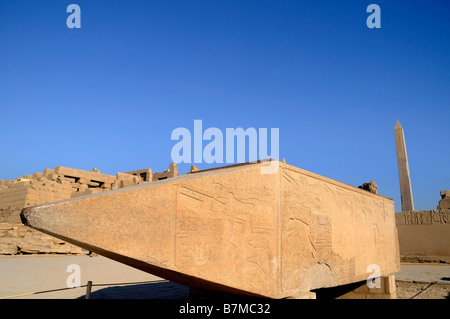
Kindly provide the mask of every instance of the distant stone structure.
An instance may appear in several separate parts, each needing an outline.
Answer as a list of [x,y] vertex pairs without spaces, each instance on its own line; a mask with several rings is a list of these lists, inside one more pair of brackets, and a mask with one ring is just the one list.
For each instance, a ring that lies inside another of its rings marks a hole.
[[366,190],[374,194],[377,194],[377,183],[376,185],[375,181],[371,181],[368,183],[363,183],[363,185],[359,186],[358,187],[362,189]]
[[412,211],[407,211],[396,214],[396,222],[398,230],[400,253],[403,260],[410,260],[415,261],[419,259],[440,261],[441,260],[450,262],[450,199],[449,197],[450,191],[445,190],[440,192],[442,197],[436,210]]
[[397,156],[398,170],[399,176],[401,199],[402,211],[414,211],[414,207],[410,176],[405,140],[404,133],[403,129],[398,120],[394,128]]
[[442,199],[440,200],[437,208],[441,210],[448,209],[450,209],[450,190],[442,190],[440,193]]
[[46,169],[42,172],[36,172],[32,175],[27,175],[13,180],[0,180],[0,254],[47,253],[78,254],[82,253],[81,248],[67,243],[63,241],[24,226],[20,220],[20,213],[23,208],[66,199],[93,194],[109,190],[121,188],[178,176],[178,168],[176,164],[170,164],[169,169],[161,173],[157,172],[153,174],[150,168],[124,173],[118,172],[116,176],[103,174],[96,167],[90,171],[58,166],[53,169]]

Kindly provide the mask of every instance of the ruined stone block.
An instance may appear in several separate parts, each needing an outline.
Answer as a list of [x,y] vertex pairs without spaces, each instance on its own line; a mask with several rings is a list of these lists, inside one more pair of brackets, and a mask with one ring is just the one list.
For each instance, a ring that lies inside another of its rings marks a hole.
[[71,249],[69,245],[51,245],[50,250],[50,252],[54,253],[63,254],[67,254],[71,252]]
[[91,182],[96,182],[105,183],[103,182],[113,183],[116,177],[109,175],[96,172],[90,172],[78,169],[71,168],[59,166],[56,166],[54,170],[55,174],[66,177],[71,177],[75,178],[76,183],[76,179],[80,179],[81,178],[89,180]]
[[0,244],[12,244],[13,242],[13,238],[11,237],[7,237],[1,236],[0,239]]
[[17,254],[17,247],[15,245],[5,244],[0,244],[0,254],[7,255],[12,255]]
[[20,227],[17,231],[20,237],[24,237],[25,235],[29,230],[27,228],[23,227],[21,229]]
[[439,201],[438,208],[439,210],[443,210],[450,209],[450,191],[448,190],[442,190],[440,193],[442,199]]
[[362,183],[364,184],[358,187],[362,189],[363,189],[370,192],[374,194],[377,194],[377,184],[373,181],[368,182],[370,183]]
[[35,254],[40,252],[40,248],[36,246],[30,245],[26,245],[21,247],[20,248],[20,253],[31,254]]
[[70,253],[73,254],[82,254],[83,252],[82,248],[80,247],[75,246],[73,245],[68,246],[70,247]]
[[12,230],[8,230],[6,234],[6,236],[15,238],[22,237],[16,229]]
[[39,172],[34,172],[32,178],[37,179],[41,177],[44,177],[44,174]]
[[0,230],[8,230],[12,229],[13,225],[9,223],[0,223]]
[[[124,174],[139,176],[143,182],[148,182],[153,180],[153,175],[151,167],[146,169],[144,169],[127,172]],[[116,175],[116,179],[121,179],[117,177]],[[123,174],[122,172],[121,174]]]
[[54,170],[52,169],[44,169],[43,171],[43,175],[48,178],[50,175],[54,173]]
[[54,237],[52,237],[53,244],[56,245],[60,245],[66,243],[62,240]]

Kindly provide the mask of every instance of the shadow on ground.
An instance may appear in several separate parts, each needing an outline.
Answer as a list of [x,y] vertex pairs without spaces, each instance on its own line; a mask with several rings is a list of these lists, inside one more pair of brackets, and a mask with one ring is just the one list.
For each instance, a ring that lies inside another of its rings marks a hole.
[[[157,283],[135,284],[116,286],[98,289],[91,292],[90,299],[187,299],[189,296],[189,287],[180,285],[172,282],[155,282]],[[84,295],[76,299],[85,299],[85,295]],[[96,288],[94,283],[92,288]]]

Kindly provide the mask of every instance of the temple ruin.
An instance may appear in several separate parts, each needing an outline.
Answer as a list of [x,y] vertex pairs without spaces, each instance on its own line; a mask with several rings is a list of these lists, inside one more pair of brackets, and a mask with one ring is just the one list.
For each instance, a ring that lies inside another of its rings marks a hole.
[[396,213],[396,223],[398,231],[401,259],[405,261],[434,262],[445,262],[450,263],[450,190],[442,190],[440,194],[442,198],[439,202],[436,210],[408,211],[404,211]]
[[31,175],[25,175],[14,180],[0,180],[0,255],[5,255],[43,253],[74,254],[79,254],[83,252],[81,248],[67,243],[61,240],[26,227],[21,223],[20,214],[23,208],[102,192],[179,176],[177,165],[172,163],[166,171],[153,173],[151,168],[144,169],[127,172],[117,172],[115,176],[101,173],[96,167],[90,171],[60,166],[57,166],[53,169],[45,169],[41,172],[36,172]]

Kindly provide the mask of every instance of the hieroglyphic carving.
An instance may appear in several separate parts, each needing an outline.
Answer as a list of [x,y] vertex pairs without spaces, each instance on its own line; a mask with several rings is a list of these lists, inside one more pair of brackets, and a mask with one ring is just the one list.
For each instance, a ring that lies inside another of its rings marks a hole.
[[211,215],[213,203],[215,201],[224,204],[214,197],[194,190],[186,187],[180,187],[178,191],[177,200],[177,215],[175,237],[175,265],[184,265],[188,264],[195,265],[202,265],[209,261],[214,250],[214,242],[206,240],[210,236],[215,232],[220,233],[221,222],[215,223],[214,217],[209,220],[204,218],[204,211],[209,213],[206,215]]
[[[177,217],[175,241],[175,266],[189,273],[191,271],[204,278],[212,278],[216,275],[213,269],[220,269],[225,279],[237,285],[244,284],[249,274],[258,274],[254,282],[255,286],[262,286],[275,285],[276,279],[276,265],[273,261],[277,254],[275,236],[276,232],[275,213],[275,192],[271,185],[265,185],[258,181],[254,182],[255,187],[240,187],[240,182],[231,174],[224,179],[220,178],[189,181],[178,188],[177,203]],[[230,264],[225,268],[219,266],[224,264]],[[233,259],[233,263],[226,262]],[[253,178],[259,178],[259,174]]]
[[403,256],[450,256],[450,225],[449,220],[450,210],[425,210],[423,211],[416,211],[396,213],[396,222],[398,230],[398,235],[400,246],[400,254]]
[[[304,174],[299,170],[283,167],[281,175],[282,187],[282,283],[283,289],[292,289],[301,284],[306,270],[318,263],[325,260],[331,265],[330,269],[343,281],[352,278],[356,273],[360,272],[380,256],[391,254],[398,257],[398,247],[393,242],[397,243],[394,219],[394,206],[392,200],[337,183],[324,180],[311,174]],[[393,269],[398,268],[397,260],[391,261],[387,260],[381,260]]]
[[449,218],[450,212],[449,210],[443,211],[445,210],[439,210],[439,214],[438,212],[439,218],[439,223],[444,224],[448,224],[449,222]]
[[421,225],[444,224],[449,224],[449,220],[450,210],[426,210],[422,211],[411,211],[396,213],[396,221],[397,227],[402,227],[414,225]]

